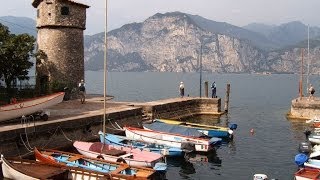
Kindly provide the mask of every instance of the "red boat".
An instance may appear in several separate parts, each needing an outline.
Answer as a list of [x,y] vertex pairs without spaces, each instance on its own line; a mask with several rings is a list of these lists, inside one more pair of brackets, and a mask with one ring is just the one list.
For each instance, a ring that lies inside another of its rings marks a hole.
[[296,172],[295,175],[295,180],[316,180],[320,179],[320,169],[310,168],[302,168]]

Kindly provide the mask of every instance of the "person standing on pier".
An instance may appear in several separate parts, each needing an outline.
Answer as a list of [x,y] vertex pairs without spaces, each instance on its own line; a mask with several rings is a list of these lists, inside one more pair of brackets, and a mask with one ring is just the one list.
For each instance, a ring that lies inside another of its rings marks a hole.
[[181,98],[185,97],[184,96],[184,83],[182,82],[180,82],[179,90]]
[[79,82],[79,90],[80,100],[83,105],[85,101],[85,94],[86,90],[85,89],[85,85],[84,80],[81,80],[80,84]]
[[216,85],[215,81],[214,81],[211,86],[212,94],[212,98],[216,98],[217,97],[216,94]]
[[314,100],[314,96],[315,90],[313,86],[312,85],[311,83],[310,86],[308,90],[309,92],[309,99],[308,100],[312,99],[313,100]]

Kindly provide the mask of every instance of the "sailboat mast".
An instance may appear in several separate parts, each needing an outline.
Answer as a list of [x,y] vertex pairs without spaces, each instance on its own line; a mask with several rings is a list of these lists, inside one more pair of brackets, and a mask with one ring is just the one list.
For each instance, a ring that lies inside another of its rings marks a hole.
[[310,65],[309,50],[309,24],[308,27],[308,47],[307,62],[308,62],[307,67],[307,89],[309,85],[309,79],[310,69]]
[[[106,90],[107,82],[107,0],[105,0],[105,24],[104,41],[104,105],[103,122],[103,139],[105,139],[106,127],[106,100],[107,88]],[[104,144],[104,141],[103,142]]]

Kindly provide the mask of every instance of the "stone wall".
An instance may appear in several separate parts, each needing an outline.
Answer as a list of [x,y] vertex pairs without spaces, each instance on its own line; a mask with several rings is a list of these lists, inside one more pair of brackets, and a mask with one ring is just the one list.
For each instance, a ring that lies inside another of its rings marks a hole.
[[[37,72],[38,76],[47,76],[52,86],[56,85],[60,90],[60,86],[68,86],[71,88],[76,87],[80,80],[84,78],[84,49],[83,30],[85,29],[86,21],[86,9],[88,6],[71,1],[51,0],[44,1],[39,1],[32,3],[37,9],[37,23],[38,33],[37,37],[38,49],[42,50],[46,53],[48,60],[41,68],[37,68],[37,71],[43,70],[41,72]],[[38,87],[42,85],[37,84]],[[41,77],[37,77],[39,80]]]
[[[86,6],[81,5],[70,2],[68,1],[49,0],[41,2],[37,8],[37,28],[42,28],[47,26],[68,27],[83,29],[84,30],[85,29],[86,17]],[[61,8],[63,7],[69,7],[69,15],[62,15],[61,12]]]
[[159,118],[163,118],[176,119],[198,114],[205,114],[220,115],[222,114],[221,109],[221,99],[219,98],[184,98],[183,100],[163,103],[159,102],[160,103],[156,104],[156,101],[149,105],[147,104],[142,106],[143,109],[145,114],[151,118],[149,119]]
[[[10,131],[6,131],[0,132],[0,152],[6,156],[17,156],[31,154],[30,149],[36,147],[38,148],[63,149],[72,147],[72,143],[76,140],[85,141],[99,141],[98,132],[102,130],[102,120],[103,118],[100,114],[99,116],[95,116],[60,122],[48,123],[41,125],[33,126],[33,123],[21,125],[21,128]],[[106,132],[109,133],[120,133],[123,131],[114,130],[116,125],[115,122],[121,126],[127,125],[134,126],[138,126],[139,122],[141,125],[142,113],[141,108],[120,111],[108,114],[106,124],[107,125]]]
[[311,119],[315,117],[320,115],[320,101],[317,99],[313,101],[307,99],[309,98],[305,97],[300,100],[300,98],[295,98],[297,99],[292,100],[291,109],[289,115],[289,117],[294,118],[307,119]]
[[48,57],[48,69],[49,81],[52,82],[56,81],[61,82],[66,82],[71,84],[75,87],[79,83],[81,79],[84,79],[84,59],[83,36],[83,32],[81,29],[67,28],[63,28],[40,28],[38,31],[38,40],[37,38],[38,45],[38,49],[43,50]]

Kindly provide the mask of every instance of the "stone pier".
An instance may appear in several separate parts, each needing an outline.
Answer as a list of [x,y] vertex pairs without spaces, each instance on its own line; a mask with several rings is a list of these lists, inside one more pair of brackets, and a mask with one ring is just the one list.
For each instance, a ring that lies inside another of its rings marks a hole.
[[[45,121],[38,119],[21,120],[5,122],[0,123],[0,152],[7,156],[22,156],[31,154],[34,147],[40,148],[63,149],[70,148],[75,140],[88,141],[98,141],[98,132],[102,129],[103,115],[104,111],[103,106],[103,98],[99,97],[89,97],[84,105],[78,100],[65,101],[47,110],[50,112],[49,120]],[[197,98],[188,97],[184,98],[175,98],[149,102],[142,103],[132,102],[116,102],[108,100],[106,106],[106,132],[111,133],[123,133],[119,128],[127,125],[132,126],[139,126],[146,117],[150,119],[157,118],[170,118],[175,119],[197,114],[204,114],[221,115],[221,99],[217,98]]]
[[311,119],[315,117],[320,115],[320,98],[318,97],[314,97],[314,99],[310,99],[307,97],[301,97],[303,98],[298,97],[298,98],[292,100],[290,112],[288,114],[288,118],[297,119]]

